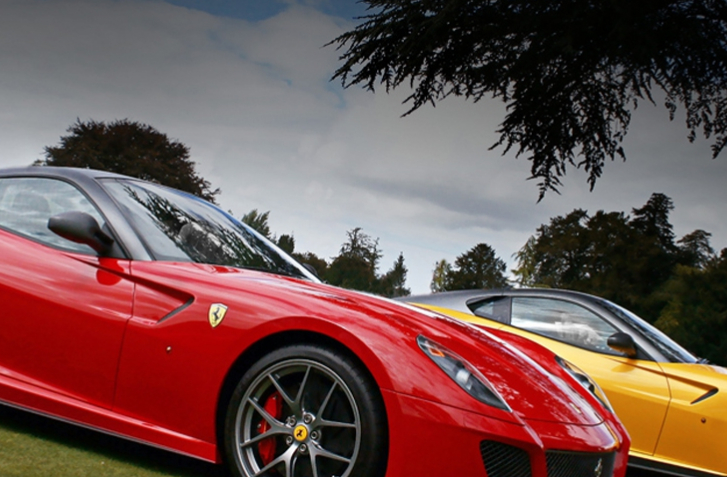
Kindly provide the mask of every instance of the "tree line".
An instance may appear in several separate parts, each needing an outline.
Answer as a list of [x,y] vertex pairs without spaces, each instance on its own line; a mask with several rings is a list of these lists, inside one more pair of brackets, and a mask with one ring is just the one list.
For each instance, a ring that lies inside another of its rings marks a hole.
[[328,283],[340,287],[373,293],[388,297],[397,297],[410,295],[410,290],[405,286],[408,269],[404,263],[404,256],[401,252],[387,273],[378,274],[379,264],[382,254],[378,244],[379,240],[371,237],[358,226],[346,232],[346,238],[337,255],[328,261],[311,252],[299,252],[295,250],[295,238],[291,235],[284,234],[277,237],[271,233],[268,223],[269,211],[260,213],[256,208],[241,217],[242,221],[275,243],[283,250],[315,273],[319,278]]
[[[668,217],[675,205],[665,194],[654,193],[643,207],[632,209],[631,213],[598,211],[593,215],[580,208],[540,226],[515,255],[517,265],[508,279],[506,264],[489,244],[480,243],[460,255],[451,263],[444,259],[435,263],[430,287],[433,292],[478,288],[498,288],[514,286],[565,288],[598,295],[630,309],[700,356],[716,363],[727,364],[727,248],[716,254],[710,244],[711,233],[698,229],[677,240]],[[67,131],[72,134],[61,138],[60,146],[45,148],[45,156],[34,165],[85,167],[111,171],[142,178],[180,189],[214,202],[219,192],[196,173],[187,147],[146,125],[125,120],[108,123],[78,120]],[[273,235],[268,224],[269,213],[254,209],[240,218],[330,284],[390,297],[407,296],[411,292],[406,286],[407,269],[402,252],[385,273],[378,272],[382,255],[378,238],[371,237],[359,227],[349,230],[337,256],[326,259],[313,253],[296,251],[294,235]]]

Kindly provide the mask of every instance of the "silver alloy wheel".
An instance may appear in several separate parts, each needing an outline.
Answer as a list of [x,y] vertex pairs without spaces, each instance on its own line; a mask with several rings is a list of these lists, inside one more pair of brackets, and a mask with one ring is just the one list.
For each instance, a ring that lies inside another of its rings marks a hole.
[[[288,477],[347,477],[354,467],[361,443],[361,426],[360,413],[352,392],[340,376],[327,366],[309,359],[290,359],[273,364],[260,372],[244,394],[237,411],[235,421],[235,441],[238,461],[244,473],[250,477],[277,475]],[[273,397],[282,400],[277,412],[266,409],[266,404]],[[267,451],[263,452],[260,446],[267,446]]]

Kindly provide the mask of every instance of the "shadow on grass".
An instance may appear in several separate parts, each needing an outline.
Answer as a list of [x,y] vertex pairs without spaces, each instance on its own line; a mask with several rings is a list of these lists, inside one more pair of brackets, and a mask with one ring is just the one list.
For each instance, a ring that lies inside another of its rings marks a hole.
[[160,449],[119,438],[24,411],[19,410],[0,404],[0,428],[44,441],[93,453],[106,458],[123,462],[129,465],[172,476],[185,477],[229,477],[229,472],[223,467]]

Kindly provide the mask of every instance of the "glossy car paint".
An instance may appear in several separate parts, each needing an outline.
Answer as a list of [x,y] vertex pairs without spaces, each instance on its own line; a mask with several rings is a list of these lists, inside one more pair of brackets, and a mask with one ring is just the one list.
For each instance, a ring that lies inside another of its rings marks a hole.
[[[505,340],[455,320],[385,300],[309,281],[223,266],[153,261],[95,180],[104,173],[34,168],[0,173],[0,177],[42,175],[68,181],[85,192],[102,211],[126,257],[101,257],[55,249],[0,228],[0,304],[0,402],[213,462],[221,461],[219,444],[221,420],[232,389],[243,371],[264,353],[289,342],[322,343],[356,357],[372,375],[384,400],[389,428],[388,476],[417,475],[486,475],[478,445],[485,439],[517,446],[529,453],[534,476],[546,477],[544,450],[617,454],[614,476],[623,477],[630,440],[620,423],[555,362],[554,354],[528,341]],[[513,412],[498,409],[475,400],[452,381],[420,350],[415,339],[421,334],[450,349],[474,365],[507,401]],[[212,304],[224,304],[229,309],[222,322],[213,328],[208,317]]]
[[[727,371],[722,367],[704,364],[671,363],[664,360],[633,359],[623,356],[601,354],[544,336],[473,315],[464,302],[478,300],[490,295],[479,290],[440,298],[445,302],[455,298],[461,302],[457,310],[436,306],[436,295],[419,298],[419,305],[473,324],[521,336],[545,346],[556,354],[574,363],[590,375],[603,388],[616,412],[631,436],[631,462],[637,466],[667,471],[676,475],[727,475],[727,399]],[[534,291],[527,296],[538,296],[538,292]],[[549,296],[545,290],[540,296]],[[605,310],[595,310],[602,315]],[[455,307],[451,301],[447,306]]]

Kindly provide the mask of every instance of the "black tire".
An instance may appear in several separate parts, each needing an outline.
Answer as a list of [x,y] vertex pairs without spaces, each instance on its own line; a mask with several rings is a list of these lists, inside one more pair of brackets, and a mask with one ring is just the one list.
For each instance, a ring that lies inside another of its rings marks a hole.
[[384,406],[376,385],[358,363],[341,353],[322,346],[300,344],[278,349],[261,358],[241,378],[231,398],[225,418],[224,447],[226,457],[233,475],[244,477],[263,476],[294,477],[379,477],[385,474],[388,449],[388,432]]

